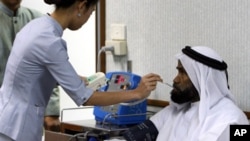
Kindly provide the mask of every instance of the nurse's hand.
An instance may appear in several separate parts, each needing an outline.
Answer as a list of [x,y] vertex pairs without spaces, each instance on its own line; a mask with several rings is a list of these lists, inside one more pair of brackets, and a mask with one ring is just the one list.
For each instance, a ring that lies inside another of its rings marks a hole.
[[87,77],[83,76],[79,76],[81,75],[78,76],[82,79],[80,80],[83,80],[86,86],[89,84],[88,79],[87,81]]
[[142,77],[142,78],[138,86],[135,90],[135,91],[139,93],[141,97],[141,99],[148,97],[150,95],[151,91],[155,90],[157,85],[157,82],[162,82],[162,79],[158,74],[150,73],[146,75]]

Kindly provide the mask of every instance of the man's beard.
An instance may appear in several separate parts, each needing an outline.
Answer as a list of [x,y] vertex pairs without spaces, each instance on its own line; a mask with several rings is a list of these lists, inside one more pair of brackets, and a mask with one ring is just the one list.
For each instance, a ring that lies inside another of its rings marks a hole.
[[185,90],[182,90],[179,88],[174,84],[173,87],[175,88],[170,92],[172,101],[176,103],[181,104],[188,102],[191,102],[199,97],[199,95],[196,89],[193,85],[189,87],[184,89]]

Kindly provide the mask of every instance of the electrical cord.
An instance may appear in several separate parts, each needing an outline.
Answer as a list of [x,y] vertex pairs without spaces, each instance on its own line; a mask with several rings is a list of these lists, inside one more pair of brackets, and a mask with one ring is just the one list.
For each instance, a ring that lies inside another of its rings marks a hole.
[[97,72],[100,72],[100,56],[102,52],[110,51],[114,51],[114,46],[104,46],[98,51],[98,55],[97,66]]
[[106,122],[107,119],[113,117],[114,115],[115,114],[111,113],[106,115],[105,116],[102,122],[102,127],[103,129]]
[[76,134],[69,139],[68,141],[72,141],[74,139],[78,140],[78,137],[82,136],[81,137],[83,136],[83,138],[87,139],[87,137],[89,133],[89,131],[86,132],[82,133],[80,133]]

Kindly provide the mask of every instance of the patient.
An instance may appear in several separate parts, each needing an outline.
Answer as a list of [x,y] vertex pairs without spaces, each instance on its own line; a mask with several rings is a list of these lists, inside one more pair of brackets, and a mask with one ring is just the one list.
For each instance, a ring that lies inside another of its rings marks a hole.
[[131,128],[124,134],[124,138],[129,141],[136,140],[142,140],[147,141],[151,140],[162,141],[229,141],[229,125],[238,124],[249,124],[247,118],[243,112],[235,103],[229,88],[227,79],[227,65],[217,53],[210,48],[201,46],[191,47],[186,46],[182,51],[182,53],[176,55],[178,62],[177,68],[178,72],[177,76],[173,79],[173,89],[171,92],[171,100],[170,105],[166,107],[143,123]]

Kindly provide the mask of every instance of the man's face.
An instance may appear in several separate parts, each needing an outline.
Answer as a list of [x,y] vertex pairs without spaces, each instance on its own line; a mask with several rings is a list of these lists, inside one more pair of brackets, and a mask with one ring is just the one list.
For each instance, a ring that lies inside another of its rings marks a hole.
[[22,0],[1,0],[2,2],[3,3],[9,8],[14,11],[15,10],[20,7],[20,4]]
[[171,92],[171,99],[176,103],[180,104],[188,102],[194,102],[199,100],[199,95],[196,89],[192,83],[188,75],[182,65],[180,61],[178,61],[178,64],[176,68],[177,68],[178,72],[177,76],[175,77],[173,81],[174,81],[173,87],[174,87],[172,91]]

